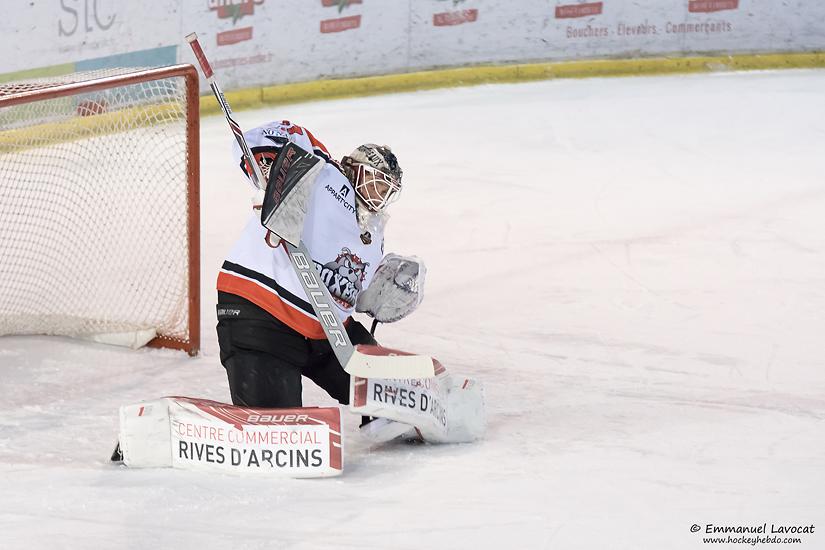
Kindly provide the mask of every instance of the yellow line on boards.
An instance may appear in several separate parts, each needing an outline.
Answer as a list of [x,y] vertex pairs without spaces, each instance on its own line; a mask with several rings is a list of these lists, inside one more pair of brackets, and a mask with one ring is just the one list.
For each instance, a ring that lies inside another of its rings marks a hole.
[[[668,74],[795,68],[825,68],[825,53],[754,54],[725,56],[679,57],[591,60],[560,62],[468,67],[345,79],[323,80],[247,89],[224,93],[233,110],[326,99],[353,97],[420,90],[494,83],[509,83],[564,78],[661,75]],[[202,116],[220,112],[216,101],[211,94],[200,97],[200,109]]]

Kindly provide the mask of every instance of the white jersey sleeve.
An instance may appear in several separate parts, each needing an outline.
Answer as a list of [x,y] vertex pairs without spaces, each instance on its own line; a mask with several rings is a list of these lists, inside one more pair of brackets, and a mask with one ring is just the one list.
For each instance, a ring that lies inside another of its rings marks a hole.
[[[335,164],[326,148],[309,130],[285,120],[280,121],[273,121],[245,132],[244,136],[248,146],[261,167],[264,177],[268,178],[269,168],[276,158],[279,151],[286,143],[291,142],[328,162]],[[233,140],[233,158],[245,175],[249,177],[247,167],[240,147],[237,142]]]

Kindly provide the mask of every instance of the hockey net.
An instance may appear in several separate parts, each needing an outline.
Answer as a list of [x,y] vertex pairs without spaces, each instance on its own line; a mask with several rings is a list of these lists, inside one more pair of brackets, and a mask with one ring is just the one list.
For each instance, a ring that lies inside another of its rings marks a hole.
[[197,72],[189,65],[149,69],[111,69],[0,85],[0,333],[65,335],[137,347],[142,344],[183,349],[194,355],[199,348],[199,137]]

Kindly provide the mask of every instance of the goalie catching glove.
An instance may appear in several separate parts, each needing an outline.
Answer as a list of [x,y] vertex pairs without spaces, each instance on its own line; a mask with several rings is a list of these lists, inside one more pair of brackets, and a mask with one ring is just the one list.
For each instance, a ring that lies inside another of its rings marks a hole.
[[384,323],[389,323],[397,321],[413,312],[421,302],[423,298],[423,289],[426,273],[426,269],[422,261],[416,257],[406,257],[391,253],[383,258],[377,269],[372,281],[368,287],[358,295],[356,306],[356,311],[368,314],[378,321]]

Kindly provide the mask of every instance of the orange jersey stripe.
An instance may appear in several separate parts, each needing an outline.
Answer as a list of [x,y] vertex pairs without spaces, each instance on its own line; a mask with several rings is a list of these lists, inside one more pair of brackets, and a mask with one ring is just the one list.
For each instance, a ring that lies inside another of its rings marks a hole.
[[314,135],[308,130],[305,127],[304,129],[313,147],[320,150],[325,153],[327,157],[331,159],[331,155],[323,143],[316,139]]
[[218,290],[236,295],[246,299],[260,307],[291,328],[306,337],[312,339],[327,339],[324,331],[319,322],[305,313],[288,304],[279,296],[275,293],[250,280],[223,271],[218,274],[217,286]]

